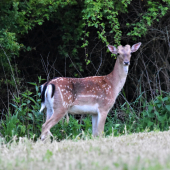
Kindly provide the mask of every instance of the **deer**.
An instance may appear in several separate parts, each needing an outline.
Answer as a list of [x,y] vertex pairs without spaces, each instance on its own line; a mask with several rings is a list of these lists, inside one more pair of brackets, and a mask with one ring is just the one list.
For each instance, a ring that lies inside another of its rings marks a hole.
[[60,121],[63,117],[69,113],[74,115],[75,114],[92,114],[92,133],[94,137],[101,135],[104,131],[104,127],[107,116],[110,110],[113,106],[115,102],[117,97],[124,85],[126,80],[129,68],[131,56],[131,53],[136,52],[141,45],[141,41],[131,47],[130,45],[123,46],[121,45],[116,48],[115,46],[109,45],[108,46],[109,51],[114,54],[117,54],[117,57],[113,71],[110,74],[102,76],[93,76],[82,78],[77,78],[61,77],[55,78],[41,85],[41,99],[42,97],[40,113],[46,107],[46,120],[42,127],[41,137],[42,142],[48,135],[52,135],[50,131],[51,128]]

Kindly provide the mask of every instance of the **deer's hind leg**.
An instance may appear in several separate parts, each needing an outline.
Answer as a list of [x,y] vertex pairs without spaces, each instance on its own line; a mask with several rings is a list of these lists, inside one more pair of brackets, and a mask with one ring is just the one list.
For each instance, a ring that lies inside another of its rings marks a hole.
[[41,140],[44,140],[48,134],[51,134],[50,129],[56,124],[64,117],[67,112],[67,109],[63,108],[61,109],[54,109],[54,112],[51,117],[47,120],[46,121],[42,126]]

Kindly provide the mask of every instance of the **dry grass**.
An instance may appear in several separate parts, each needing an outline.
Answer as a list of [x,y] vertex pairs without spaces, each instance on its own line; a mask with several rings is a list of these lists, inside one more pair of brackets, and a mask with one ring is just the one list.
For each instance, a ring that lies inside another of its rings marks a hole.
[[29,169],[36,170],[42,169],[49,170],[47,169],[54,170],[75,170],[79,169],[84,170],[90,169],[88,170],[111,170],[116,169],[125,170],[129,169],[130,170],[151,169],[155,170],[170,169],[170,131],[164,132],[155,132],[134,134],[125,136],[117,137],[100,138],[83,140],[64,140],[60,142],[53,141],[52,143],[48,142],[44,143],[40,141],[34,142],[23,137],[17,144],[15,141],[10,144],[0,144],[0,170],[16,170],[25,170]]

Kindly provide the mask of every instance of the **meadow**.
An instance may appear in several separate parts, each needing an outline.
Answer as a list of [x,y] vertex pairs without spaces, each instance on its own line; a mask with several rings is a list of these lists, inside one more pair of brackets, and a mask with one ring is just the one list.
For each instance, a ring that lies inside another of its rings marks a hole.
[[19,138],[17,143],[15,138],[11,141],[5,144],[2,138],[0,138],[1,142],[0,149],[0,170],[37,170],[41,169],[48,170],[88,170],[112,170],[116,169],[121,170],[140,170],[144,169],[155,170],[159,170],[170,169],[170,131],[158,132],[150,132],[136,133],[128,135],[124,135],[116,137],[111,135],[107,137],[102,137],[89,139],[85,134],[81,139],[78,135],[74,140],[65,139],[59,142],[55,140],[51,142],[49,139],[44,142],[39,140],[35,142],[27,138]]

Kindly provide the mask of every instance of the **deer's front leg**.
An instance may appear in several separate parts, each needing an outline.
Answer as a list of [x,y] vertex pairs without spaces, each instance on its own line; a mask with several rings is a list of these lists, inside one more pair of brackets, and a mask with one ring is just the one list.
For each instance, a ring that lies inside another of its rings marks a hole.
[[99,111],[98,116],[97,129],[97,135],[102,135],[104,131],[104,127],[106,119],[108,112],[104,111]]
[[98,135],[97,130],[98,114],[94,114],[93,116],[92,114],[92,132],[94,137]]

